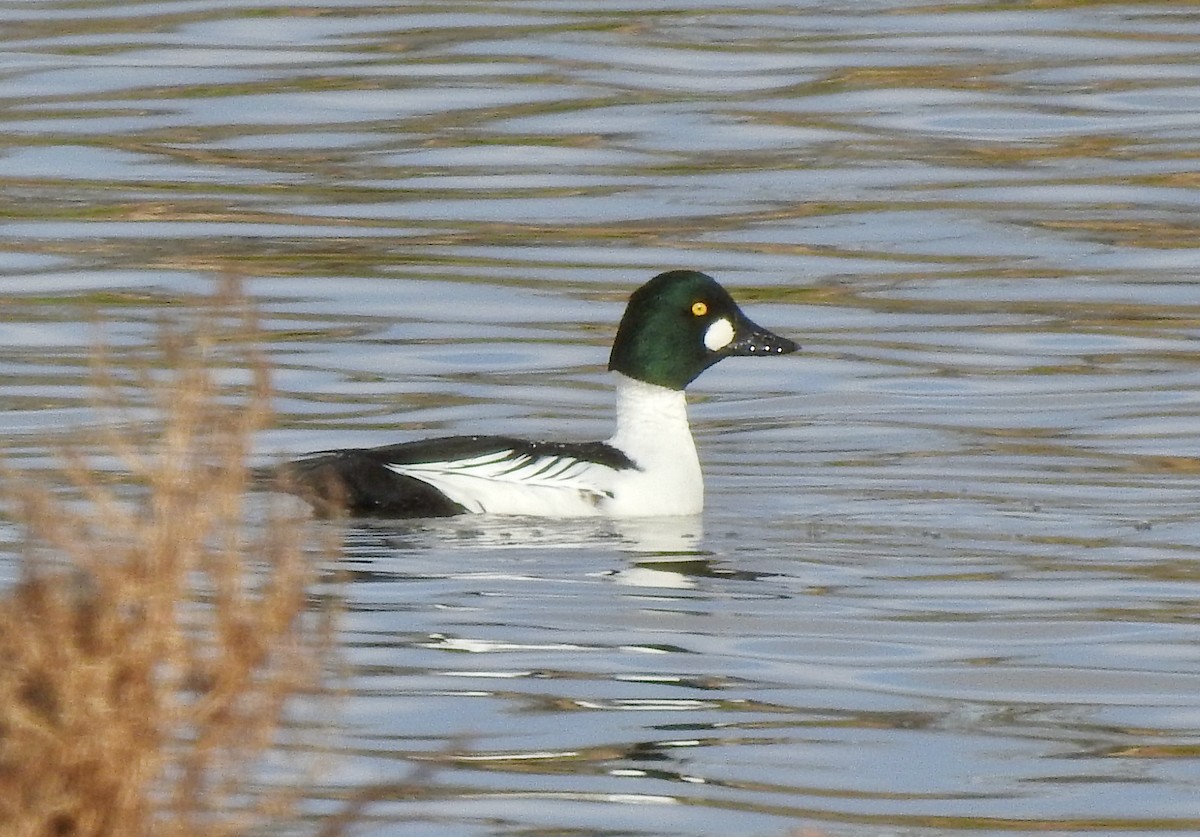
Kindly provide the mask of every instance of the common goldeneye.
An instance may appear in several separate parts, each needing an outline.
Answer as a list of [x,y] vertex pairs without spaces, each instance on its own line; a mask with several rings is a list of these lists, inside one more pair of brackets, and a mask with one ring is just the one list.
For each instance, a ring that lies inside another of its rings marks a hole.
[[472,513],[569,517],[594,516],[631,517],[693,515],[702,511],[704,482],[686,414],[684,388],[705,369],[726,357],[780,355],[797,351],[800,346],[751,322],[714,278],[696,271],[676,270],[659,274],[632,294],[617,331],[608,365],[616,380],[616,432],[605,442],[537,442],[502,436],[455,436],[372,448],[315,452],[273,470],[277,486],[306,499],[321,511],[392,517],[430,517]]

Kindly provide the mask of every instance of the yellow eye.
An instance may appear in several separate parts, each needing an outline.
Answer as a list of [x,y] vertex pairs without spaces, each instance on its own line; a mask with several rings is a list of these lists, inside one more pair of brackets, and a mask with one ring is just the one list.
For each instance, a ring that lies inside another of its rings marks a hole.
[[695,316],[700,317],[706,315],[708,312],[708,305],[702,301],[696,301],[691,307],[691,311]]

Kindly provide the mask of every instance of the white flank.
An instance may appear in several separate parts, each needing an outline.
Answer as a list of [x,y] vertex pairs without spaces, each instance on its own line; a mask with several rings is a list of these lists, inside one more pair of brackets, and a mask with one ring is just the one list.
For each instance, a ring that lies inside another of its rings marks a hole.
[[389,471],[423,481],[472,513],[526,514],[545,516],[589,516],[601,513],[598,505],[609,495],[604,485],[611,482],[613,470],[604,466],[566,456],[532,456],[508,450],[500,450],[465,459],[409,464],[387,464]]
[[718,351],[731,343],[734,337],[735,331],[730,321],[724,317],[709,325],[705,332],[704,339],[704,345],[711,351]]
[[386,469],[426,483],[469,512],[550,517],[587,517],[600,515],[628,518],[695,515],[703,508],[703,484],[699,462],[687,418],[684,392],[634,380],[616,373],[617,430],[607,443],[626,454],[637,467],[618,469],[568,456],[521,454],[511,450],[501,450],[463,459],[411,464],[388,464]]

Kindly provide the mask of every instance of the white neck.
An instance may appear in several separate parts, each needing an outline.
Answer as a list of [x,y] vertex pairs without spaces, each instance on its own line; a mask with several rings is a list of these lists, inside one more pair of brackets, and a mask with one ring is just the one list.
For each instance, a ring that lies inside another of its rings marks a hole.
[[684,392],[639,381],[619,373],[614,373],[616,394],[616,429],[609,443],[637,459],[637,454],[649,455],[666,440],[672,440],[684,436],[691,442]]
[[615,372],[617,428],[608,443],[628,455],[640,470],[631,476],[624,492],[613,499],[619,514],[693,514],[699,512],[703,502],[703,486],[699,462],[687,417],[685,394],[681,391],[641,382]]

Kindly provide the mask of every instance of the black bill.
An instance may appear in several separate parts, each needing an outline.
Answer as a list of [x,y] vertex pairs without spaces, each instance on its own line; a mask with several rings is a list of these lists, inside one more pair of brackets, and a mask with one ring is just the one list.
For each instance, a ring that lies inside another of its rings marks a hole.
[[742,319],[735,334],[734,339],[724,350],[724,354],[734,356],[753,356],[789,354],[797,351],[801,348],[799,344],[787,338],[778,335],[754,323],[748,319]]

